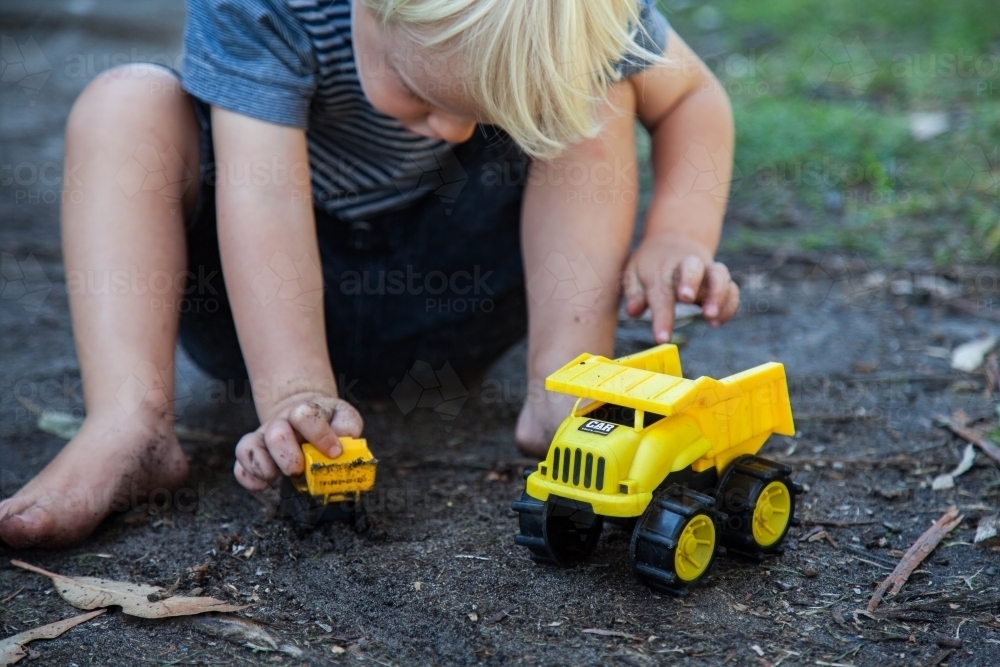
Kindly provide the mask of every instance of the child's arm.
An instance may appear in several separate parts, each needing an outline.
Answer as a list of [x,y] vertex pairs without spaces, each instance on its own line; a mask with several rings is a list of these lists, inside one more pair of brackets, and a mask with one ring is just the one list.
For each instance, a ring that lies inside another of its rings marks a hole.
[[635,90],[626,82],[618,82],[609,89],[609,103],[600,109],[601,129],[599,136],[575,144],[554,159],[533,161],[525,190],[521,226],[522,250],[528,295],[528,362],[529,392],[517,426],[517,440],[524,451],[540,456],[545,454],[553,432],[569,411],[574,398],[543,390],[545,377],[584,351],[612,357],[620,300],[619,283],[629,255],[634,228],[637,194],[637,175],[635,149]]
[[675,300],[702,304],[705,319],[714,326],[719,326],[735,314],[739,304],[739,292],[724,264],[712,261],[719,242],[731,177],[734,135],[731,109],[726,95],[716,78],[675,32],[670,30],[665,55],[670,62],[651,67],[631,79],[636,95],[636,114],[651,135],[654,187],[643,240],[630,260],[625,275],[626,308],[630,315],[639,316],[648,304],[653,316],[653,331],[657,342],[668,342],[672,331]]
[[217,220],[223,272],[242,351],[251,380],[254,399],[262,427],[243,437],[237,447],[236,477],[248,489],[262,489],[281,472],[285,474],[301,474],[304,464],[299,443],[307,440],[334,457],[341,451],[337,435],[360,436],[362,420],[354,408],[339,398],[327,348],[323,306],[323,284],[312,203],[305,131],[277,125],[213,107],[212,118],[215,150],[218,167]]
[[[529,395],[518,421],[517,438],[523,450],[543,456],[553,433],[572,403],[562,395],[541,391],[545,377],[582,351],[612,356],[618,315],[619,281],[624,278],[628,312],[637,317],[649,304],[654,316],[654,334],[661,343],[670,339],[675,299],[703,304],[707,321],[717,326],[730,318],[739,305],[739,293],[725,266],[712,260],[719,239],[730,176],[733,134],[729,102],[715,79],[675,33],[670,32],[666,56],[672,60],[611,87],[608,105],[601,108],[603,123],[600,135],[573,146],[552,161],[534,160],[526,189],[522,219],[522,245],[529,297]],[[637,194],[634,128],[636,114],[652,134],[655,183],[643,241],[629,258]],[[721,186],[707,189],[692,177],[688,164],[707,154],[716,161],[707,168]],[[567,282],[571,277],[575,293],[555,292],[555,278]]]

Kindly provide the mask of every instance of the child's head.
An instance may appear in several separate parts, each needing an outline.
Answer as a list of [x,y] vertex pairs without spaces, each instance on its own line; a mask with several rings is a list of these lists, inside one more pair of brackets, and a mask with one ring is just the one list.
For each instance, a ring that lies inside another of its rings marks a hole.
[[354,40],[360,78],[367,97],[377,110],[396,118],[411,131],[456,143],[468,139],[478,121],[499,125],[530,154],[536,157],[553,157],[572,142],[597,133],[596,105],[606,97],[607,85],[616,78],[615,65],[625,56],[656,58],[636,45],[631,34],[640,25],[638,0],[357,0],[354,22]]

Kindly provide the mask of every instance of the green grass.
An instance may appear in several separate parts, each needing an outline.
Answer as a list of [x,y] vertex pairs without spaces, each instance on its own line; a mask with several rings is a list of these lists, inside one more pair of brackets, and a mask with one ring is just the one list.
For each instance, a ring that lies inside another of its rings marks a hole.
[[[703,57],[729,91],[737,122],[736,168],[740,179],[734,184],[724,248],[733,251],[748,247],[860,252],[879,260],[897,264],[928,257],[938,265],[996,261],[1000,244],[1000,17],[995,0],[915,0],[903,3],[886,0],[731,0],[710,6],[685,0],[661,0],[661,6],[676,30]],[[951,129],[922,143],[912,137],[908,124],[912,112],[944,112]]]

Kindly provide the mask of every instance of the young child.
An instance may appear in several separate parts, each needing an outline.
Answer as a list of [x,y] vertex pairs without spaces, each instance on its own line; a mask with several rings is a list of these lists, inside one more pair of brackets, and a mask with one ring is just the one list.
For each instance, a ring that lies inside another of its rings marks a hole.
[[[45,469],[0,507],[0,538],[13,547],[69,545],[87,536],[124,499],[143,499],[152,489],[178,487],[187,475],[187,462],[173,431],[174,351],[178,338],[195,361],[213,376],[235,383],[248,378],[261,425],[236,446],[235,477],[254,491],[304,469],[299,443],[309,441],[333,457],[340,453],[338,435],[361,436],[363,419],[338,393],[338,379],[355,394],[388,394],[417,360],[472,378],[528,330],[528,379],[534,385],[582,351],[611,355],[622,292],[631,317],[650,309],[655,340],[669,341],[675,301],[702,304],[705,319],[716,327],[734,315],[740,298],[725,266],[713,260],[723,217],[733,143],[731,112],[721,85],[646,0],[191,0],[181,73],[149,65],[130,65],[101,74],[78,98],[67,123],[65,161],[86,184],[83,200],[67,200],[62,211],[63,251],[87,417],[80,431]],[[540,457],[570,405],[558,397],[525,402],[515,432],[521,450]],[[634,127],[636,117],[651,135],[654,187],[641,244],[630,254],[638,189]],[[581,295],[555,290],[569,275]]]

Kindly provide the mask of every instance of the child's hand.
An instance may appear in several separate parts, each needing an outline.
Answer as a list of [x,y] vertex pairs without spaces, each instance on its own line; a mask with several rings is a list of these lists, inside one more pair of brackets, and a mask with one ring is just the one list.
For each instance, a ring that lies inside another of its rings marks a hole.
[[338,436],[360,437],[363,427],[362,418],[354,407],[342,399],[322,394],[307,394],[292,397],[283,401],[284,405],[274,416],[255,431],[242,437],[237,445],[234,473],[240,484],[250,491],[264,490],[282,474],[290,476],[304,473],[305,463],[301,448],[301,443],[308,442],[330,457],[337,457],[342,450]]
[[627,264],[624,277],[624,288],[627,313],[632,317],[640,317],[647,307],[652,311],[653,333],[657,343],[667,343],[672,335],[675,301],[701,304],[704,318],[714,327],[720,326],[734,315],[739,305],[739,288],[731,279],[728,268],[722,263],[713,261],[712,254],[702,243],[679,234],[669,233],[657,233],[645,237]]

